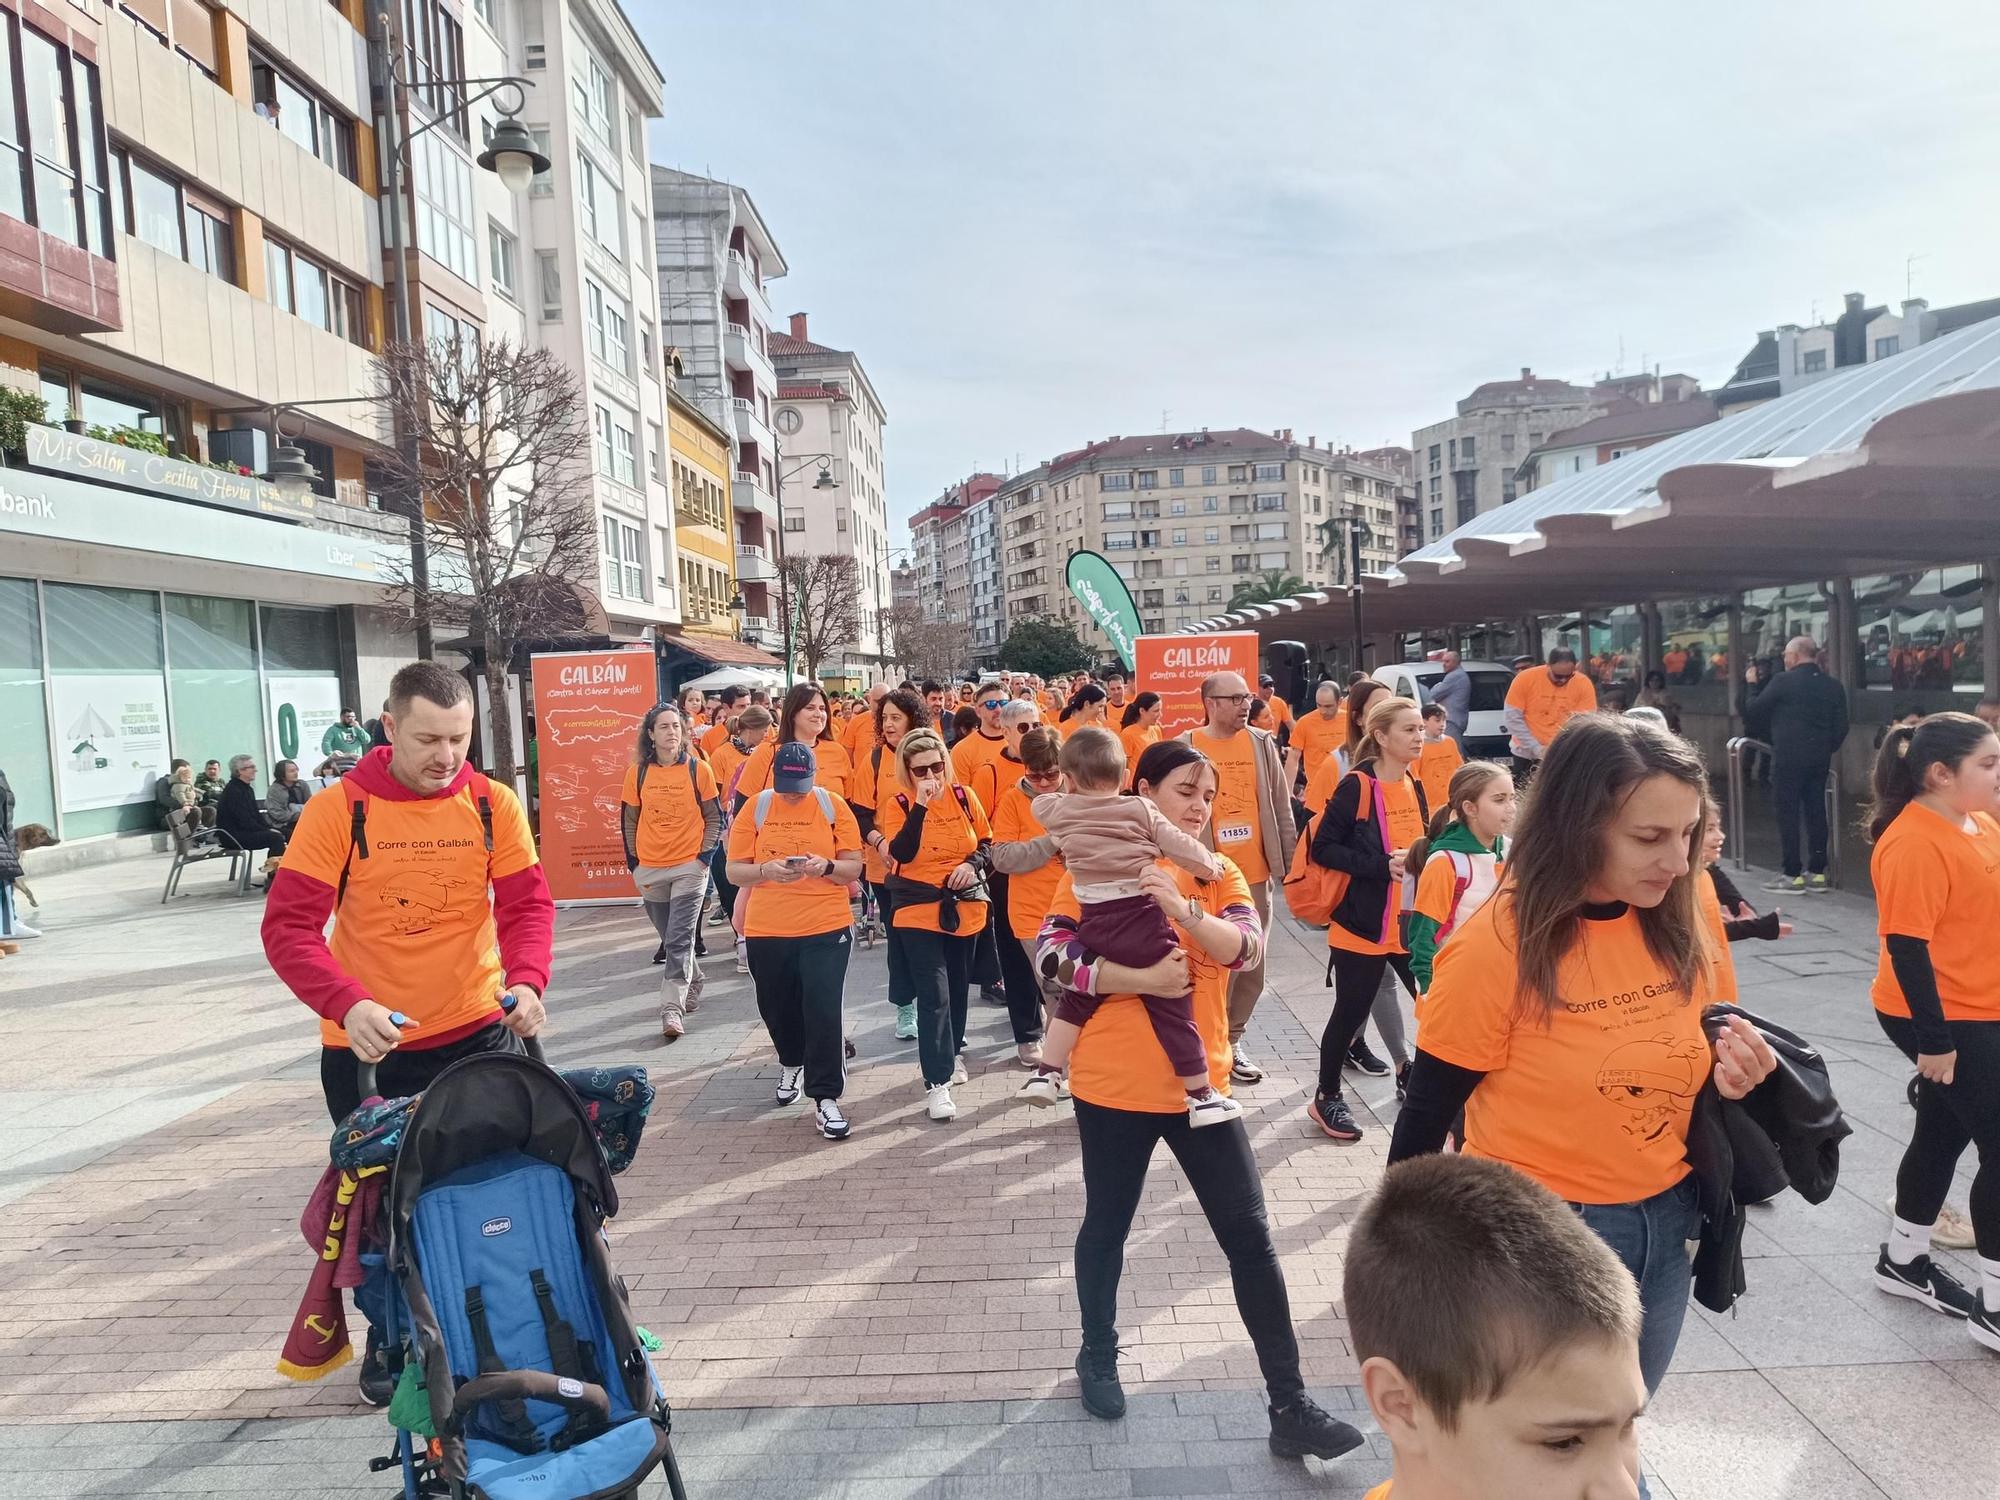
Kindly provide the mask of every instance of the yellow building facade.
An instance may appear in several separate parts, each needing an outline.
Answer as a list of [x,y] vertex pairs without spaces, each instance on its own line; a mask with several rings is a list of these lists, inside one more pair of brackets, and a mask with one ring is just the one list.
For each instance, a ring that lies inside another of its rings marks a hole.
[[730,637],[735,633],[729,603],[736,590],[734,549],[731,538],[730,487],[732,452],[729,436],[669,386],[668,419],[672,493],[674,498],[684,634]]

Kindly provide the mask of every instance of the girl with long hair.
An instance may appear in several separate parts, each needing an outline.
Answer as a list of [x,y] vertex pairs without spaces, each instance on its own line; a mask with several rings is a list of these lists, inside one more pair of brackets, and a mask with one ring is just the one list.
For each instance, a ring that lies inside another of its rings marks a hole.
[[1407,1098],[1394,1132],[1389,1161],[1437,1151],[1462,1110],[1467,1153],[1504,1160],[1569,1201],[1633,1272],[1644,1309],[1639,1362],[1650,1393],[1667,1370],[1685,1314],[1692,1275],[1684,1244],[1699,1233],[1699,1210],[1685,1147],[1696,1094],[1710,1077],[1724,1098],[1742,1099],[1776,1067],[1769,1044],[1742,1017],[1729,1017],[1711,1045],[1701,1015],[1711,995],[1709,952],[1695,898],[1707,772],[1695,747],[1655,725],[1607,713],[1572,716],[1537,769],[1534,792],[1520,814],[1499,890],[1437,951]]
[[825,691],[814,681],[795,684],[785,695],[778,721],[778,733],[773,741],[752,754],[739,771],[733,807],[739,808],[751,797],[770,786],[772,758],[778,746],[793,742],[804,743],[814,751],[817,785],[845,799],[852,767],[846,751],[835,736],[829,703]]
[[[1400,930],[1406,855],[1424,833],[1428,813],[1422,788],[1412,773],[1422,747],[1423,725],[1415,703],[1391,695],[1371,702],[1353,752],[1352,768],[1340,779],[1315,827],[1308,857],[1315,863],[1348,876],[1346,891],[1334,908],[1328,927],[1328,982],[1335,990],[1334,1005],[1321,1039],[1318,1088],[1308,1106],[1309,1119],[1329,1138],[1349,1144],[1363,1135],[1342,1095],[1341,1071],[1352,1062],[1371,1073],[1389,1071],[1372,1054],[1354,1055],[1363,1024],[1375,1005],[1387,970],[1392,969],[1414,996],[1417,989]],[[1392,1036],[1384,1034],[1392,1053],[1402,1052],[1399,1009]]]
[[875,742],[859,757],[851,777],[849,802],[860,826],[865,846],[865,875],[886,930],[888,997],[896,1012],[894,1035],[898,1040],[914,1040],[917,1035],[916,991],[911,979],[903,936],[893,922],[895,900],[888,884],[891,866],[887,856],[889,839],[877,825],[877,809],[883,794],[893,795],[897,785],[896,754],[904,738],[912,731],[931,727],[931,716],[922,696],[913,690],[895,689],[879,700],[873,712]]
[[[1915,1127],[1898,1171],[1892,1221],[1875,1270],[1878,1288],[1966,1321],[1973,1340],[2000,1351],[2000,983],[1990,949],[2000,917],[2000,737],[1977,716],[1942,712],[1886,734],[1874,769],[1871,868],[1883,946],[1871,997],[1883,1032],[1917,1068]],[[1931,1236],[1966,1145],[1976,1145],[1979,1162],[1969,1200],[1981,1278],[1977,1291],[1962,1285],[1930,1257]]]
[[1059,731],[1065,738],[1080,727],[1104,727],[1106,723],[1108,695],[1103,687],[1085,678],[1071,695],[1060,714]]
[[877,802],[876,827],[888,840],[887,857],[895,865],[887,882],[894,904],[892,923],[902,934],[917,1005],[917,1038],[929,1118],[937,1122],[956,1118],[950,1085],[970,1081],[962,1059],[967,1021],[967,994],[973,953],[989,914],[984,877],[990,868],[991,827],[976,798],[956,778],[941,737],[928,728],[908,732],[896,751],[897,787]]
[[698,1009],[704,980],[695,953],[700,913],[710,874],[709,866],[724,829],[714,771],[692,747],[692,734],[680,708],[661,702],[648,711],[640,727],[633,764],[626,772],[621,797],[621,828],[626,862],[642,897],[646,914],[659,938],[662,969],[660,1022],[662,1034],[669,1043],[685,1034],[686,1017]]
[[682,691],[678,704],[687,732],[689,748],[699,755],[699,735],[708,725],[705,695],[701,689],[690,687]]
[[[725,816],[736,804],[734,793],[739,771],[767,740],[775,723],[769,709],[756,704],[740,708],[721,725],[726,737],[708,752]],[[731,922],[737,890],[727,877],[726,838],[717,845],[710,867],[717,898],[717,913],[710,919],[719,924]],[[736,937],[736,972],[749,973],[746,949],[740,936]]]
[[1119,734],[1129,762],[1135,767],[1146,749],[1162,739],[1159,724],[1163,714],[1163,700],[1157,692],[1146,691],[1138,694],[1124,707],[1120,721]]

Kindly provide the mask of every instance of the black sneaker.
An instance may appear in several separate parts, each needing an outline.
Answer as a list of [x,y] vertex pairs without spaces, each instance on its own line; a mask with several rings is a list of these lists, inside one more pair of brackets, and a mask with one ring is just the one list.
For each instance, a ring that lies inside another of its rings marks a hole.
[[1299,1459],[1309,1455],[1325,1460],[1339,1457],[1362,1445],[1365,1436],[1355,1427],[1332,1416],[1309,1397],[1301,1394],[1285,1406],[1269,1408],[1271,1430],[1268,1442],[1270,1451],[1280,1458]]
[[[701,958],[708,956],[708,949],[703,936],[697,925],[694,941],[694,957]],[[656,961],[664,963],[664,945],[662,945],[660,954]]]
[[1317,1092],[1308,1107],[1309,1118],[1330,1138],[1343,1143],[1356,1142],[1362,1138],[1364,1131],[1356,1124],[1343,1096],[1329,1096]]
[[1973,1293],[1925,1254],[1906,1264],[1898,1264],[1890,1260],[1884,1243],[1875,1271],[1876,1284],[1883,1292],[1919,1302],[1935,1311],[1957,1318],[1971,1318],[1979,1304]]
[[367,1333],[363,1358],[359,1370],[359,1391],[363,1400],[373,1407],[386,1407],[394,1395],[396,1380],[389,1370],[380,1346],[380,1336],[372,1326]]
[[1349,1049],[1346,1066],[1366,1075],[1374,1077],[1388,1076],[1391,1071],[1389,1064],[1370,1050],[1362,1037],[1357,1036]]
[[1405,1101],[1407,1097],[1409,1083],[1413,1065],[1409,1063],[1405,1063],[1396,1070],[1395,1097],[1399,1103]]
[[982,1000],[989,1004],[1003,1006],[1007,1004],[1007,998],[1003,984],[999,984],[981,985],[980,992]]
[[1983,1291],[1975,1299],[1974,1308],[1969,1319],[1969,1332],[1974,1340],[1989,1349],[2000,1352],[2000,1311],[1987,1307]]
[[664,965],[667,956],[663,941],[657,948],[651,959],[652,965]]
[[1080,1384],[1080,1399],[1087,1412],[1101,1419],[1114,1420],[1122,1418],[1126,1411],[1126,1399],[1117,1372],[1117,1348],[1094,1349],[1087,1345],[1079,1351],[1075,1364]]

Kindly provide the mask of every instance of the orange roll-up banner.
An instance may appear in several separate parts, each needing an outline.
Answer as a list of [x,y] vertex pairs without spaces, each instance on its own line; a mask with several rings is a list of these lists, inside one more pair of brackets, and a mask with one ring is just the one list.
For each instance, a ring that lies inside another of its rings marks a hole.
[[639,727],[658,697],[654,652],[643,649],[537,654],[531,657],[531,684],[536,722],[541,854],[549,887],[556,902],[637,901],[637,891],[625,866],[619,805],[625,772],[633,761]]
[[1163,740],[1204,724],[1206,716],[1200,697],[1200,683],[1213,673],[1229,671],[1239,674],[1254,692],[1259,669],[1260,639],[1254,631],[1203,635],[1141,635],[1135,643],[1134,691],[1152,691],[1162,695],[1162,716],[1159,727]]

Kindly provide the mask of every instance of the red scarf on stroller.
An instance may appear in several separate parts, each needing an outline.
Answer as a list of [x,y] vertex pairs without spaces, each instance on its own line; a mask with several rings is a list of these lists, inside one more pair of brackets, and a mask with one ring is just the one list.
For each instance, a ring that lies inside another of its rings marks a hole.
[[317,1380],[353,1358],[346,1322],[342,1289],[360,1286],[365,1278],[358,1257],[375,1219],[387,1167],[370,1165],[351,1172],[331,1165],[325,1170],[301,1216],[300,1231],[318,1255],[309,1283],[290,1328],[276,1369],[288,1377],[300,1381]]

